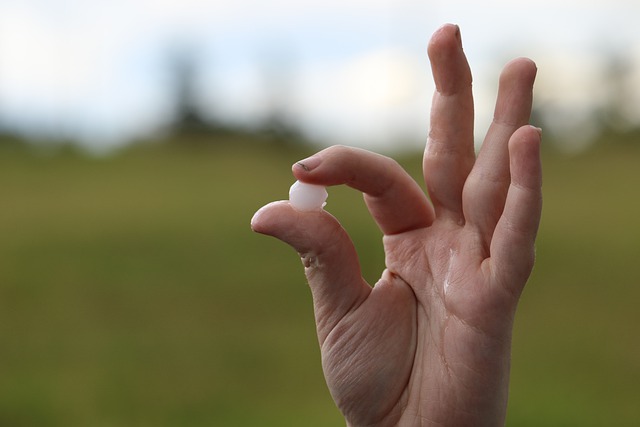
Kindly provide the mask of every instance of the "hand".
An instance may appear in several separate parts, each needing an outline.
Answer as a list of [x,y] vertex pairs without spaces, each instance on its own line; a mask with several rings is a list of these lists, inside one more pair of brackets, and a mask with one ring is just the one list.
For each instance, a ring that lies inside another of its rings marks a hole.
[[301,255],[312,294],[324,372],[331,394],[350,426],[419,426],[430,425],[469,426],[494,426],[504,424],[508,392],[511,334],[517,302],[534,264],[534,243],[541,212],[540,131],[528,125],[536,67],[530,60],[520,58],[509,63],[501,74],[494,118],[476,160],[473,142],[473,105],[470,70],[463,51],[458,26],[445,25],[433,35],[428,50],[436,85],[431,118],[431,128],[422,165],[430,201],[415,181],[392,159],[362,150],[333,146],[293,166],[293,173],[298,180],[328,186],[344,184],[363,192],[367,206],[384,235],[386,269],[373,288],[362,279],[356,252],[349,238],[336,219],[325,211],[298,212],[285,201],[266,205],[252,218],[252,229],[273,236],[293,246]]

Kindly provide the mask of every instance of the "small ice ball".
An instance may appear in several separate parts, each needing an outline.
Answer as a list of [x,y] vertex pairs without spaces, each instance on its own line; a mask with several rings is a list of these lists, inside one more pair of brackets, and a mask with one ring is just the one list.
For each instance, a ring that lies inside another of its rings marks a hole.
[[324,186],[305,183],[298,181],[296,181],[291,187],[289,191],[289,201],[293,208],[300,211],[314,211],[322,209],[326,205],[326,201],[328,194]]

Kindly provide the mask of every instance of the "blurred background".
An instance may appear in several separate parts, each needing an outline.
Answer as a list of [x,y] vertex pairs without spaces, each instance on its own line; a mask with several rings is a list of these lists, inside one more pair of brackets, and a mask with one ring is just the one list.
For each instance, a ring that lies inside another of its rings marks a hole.
[[[343,426],[322,378],[309,295],[297,256],[290,248],[248,230],[252,213],[266,202],[287,197],[291,163],[333,143],[360,146],[393,156],[419,180],[421,150],[426,139],[432,83],[426,48],[430,35],[445,21],[459,24],[474,77],[478,147],[491,119],[499,72],[509,59],[526,55],[538,64],[533,123],[544,128],[544,215],[538,241],[538,263],[521,301],[514,333],[512,382],[508,426],[636,426],[640,420],[639,268],[640,240],[640,167],[640,3],[630,0],[552,2],[372,0],[274,1],[169,0],[7,0],[0,3],[0,426]],[[343,188],[331,188],[327,208],[348,228],[361,254],[365,278],[374,283],[384,267],[380,237],[358,194]]]

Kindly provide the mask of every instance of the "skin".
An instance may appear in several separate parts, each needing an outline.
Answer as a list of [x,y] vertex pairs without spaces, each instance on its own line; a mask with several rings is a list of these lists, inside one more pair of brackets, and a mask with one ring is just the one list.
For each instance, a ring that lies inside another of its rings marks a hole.
[[252,230],[275,237],[292,246],[300,254],[312,293],[324,373],[330,393],[350,426],[504,426],[508,394],[512,327],[517,303],[534,264],[534,243],[541,212],[540,130],[528,125],[536,67],[531,60],[520,58],[508,63],[501,74],[494,118],[477,158],[473,147],[473,105],[470,70],[462,48],[459,28],[446,24],[433,35],[428,50],[436,85],[431,116],[431,128],[423,160],[424,177],[428,194],[392,159],[363,150],[339,146],[329,148],[292,166],[296,180],[328,186],[345,184],[364,193],[365,202],[384,235],[385,271],[373,288],[362,279],[357,255],[349,236],[336,219],[325,211],[297,212],[285,201],[271,203],[258,211],[252,220]]

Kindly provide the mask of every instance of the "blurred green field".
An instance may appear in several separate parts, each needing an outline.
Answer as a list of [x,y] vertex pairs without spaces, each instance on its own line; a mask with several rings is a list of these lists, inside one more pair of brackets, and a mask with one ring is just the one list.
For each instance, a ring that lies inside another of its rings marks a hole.
[[[290,164],[311,153],[308,149],[288,149],[236,142],[206,147],[167,145],[138,146],[109,158],[86,158],[72,151],[32,154],[13,146],[0,146],[0,426],[155,426],[336,426],[345,425],[326,390],[320,366],[309,295],[296,254],[277,241],[251,233],[248,223],[255,209],[272,200],[286,198],[291,179]],[[637,331],[640,324],[640,223],[640,145],[613,145],[576,156],[545,154],[545,207],[538,245],[538,263],[520,304],[515,331],[508,426],[637,426],[640,420],[640,344]],[[361,252],[365,277],[373,280],[381,272],[383,259],[379,233],[367,215],[360,196],[345,188],[333,188],[327,206],[348,228]],[[418,175],[419,157],[404,156],[400,162]]]

